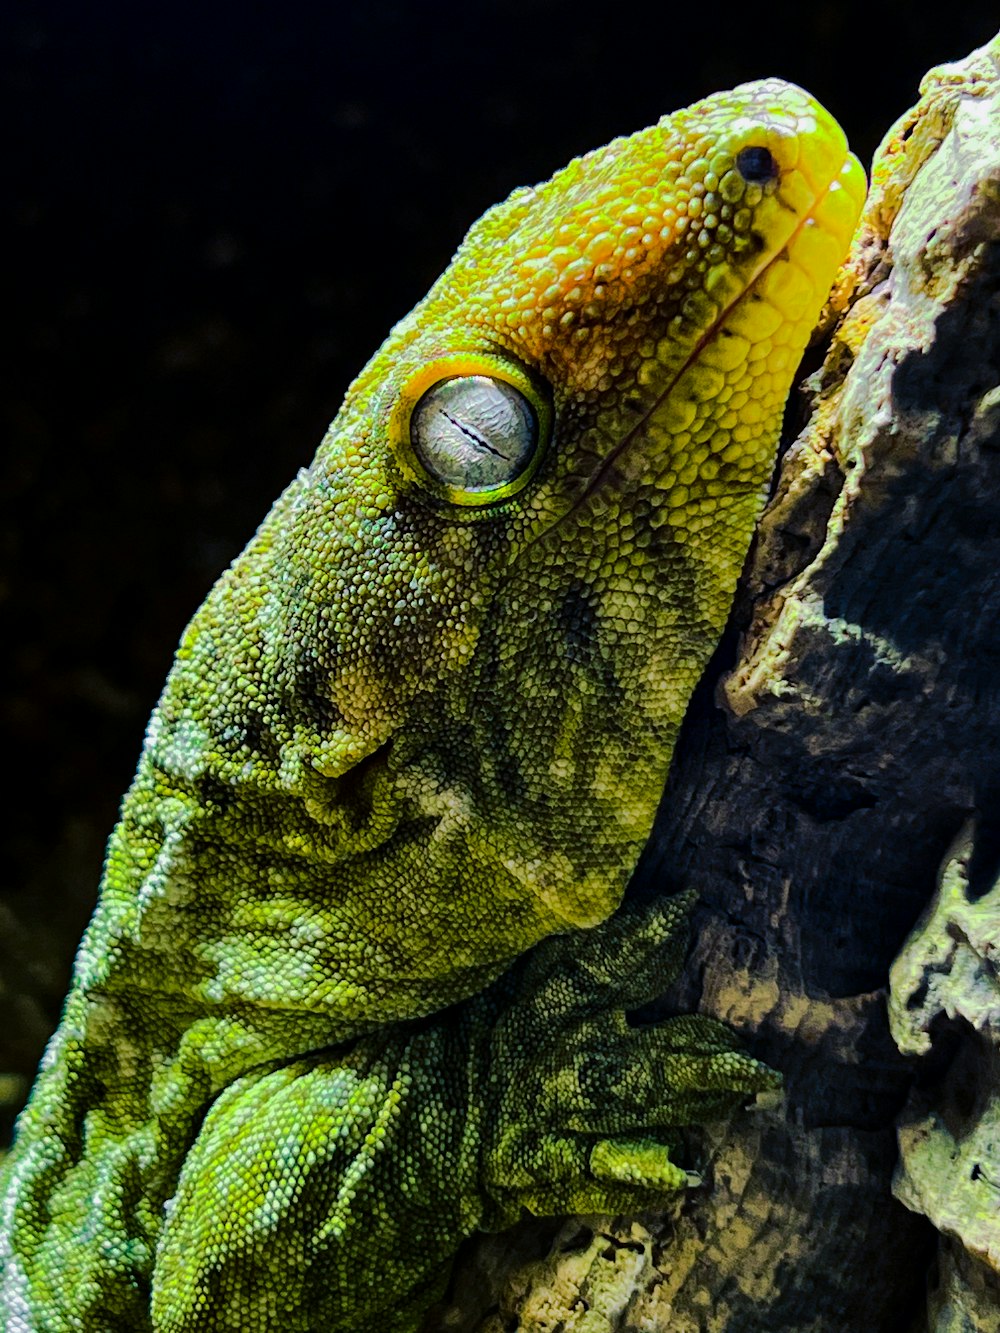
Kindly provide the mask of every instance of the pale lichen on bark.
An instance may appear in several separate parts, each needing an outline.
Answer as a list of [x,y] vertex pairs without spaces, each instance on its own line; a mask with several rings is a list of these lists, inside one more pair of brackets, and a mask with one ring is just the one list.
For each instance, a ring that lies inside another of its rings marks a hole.
[[734,618],[741,640],[724,645],[715,666],[717,709],[707,683],[688,720],[655,833],[637,879],[664,892],[695,885],[702,894],[688,970],[664,1001],[664,1011],[697,1007],[736,1026],[759,1056],[785,1073],[785,1099],[690,1138],[689,1152],[705,1181],[659,1218],[529,1222],[517,1233],[480,1239],[460,1256],[450,1306],[427,1327],[488,1333],[751,1333],[779,1328],[796,1333],[955,1333],[1000,1328],[1000,988],[997,983],[1000,755],[1000,327],[1000,37],[964,61],[930,72],[918,103],[890,130],[873,163],[871,198],[837,294],[824,365],[808,380],[809,419],[786,454]]
[[970,869],[975,852],[977,826],[971,822],[961,832],[943,862],[937,894],[892,966],[890,985],[890,1018],[893,1035],[900,1049],[917,1057],[933,1056],[935,1041],[950,1039],[955,1050],[947,1077],[913,1092],[899,1123],[900,1160],[894,1185],[897,1197],[909,1208],[927,1216],[942,1235],[941,1280],[931,1306],[933,1333],[968,1333],[1000,1326],[1000,981],[1000,879],[979,897],[970,885]]

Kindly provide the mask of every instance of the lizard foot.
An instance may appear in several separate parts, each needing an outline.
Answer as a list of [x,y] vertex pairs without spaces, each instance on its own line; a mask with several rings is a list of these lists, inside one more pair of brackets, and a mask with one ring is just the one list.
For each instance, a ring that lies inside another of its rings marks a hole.
[[549,940],[528,960],[518,994],[496,1025],[489,1063],[490,1100],[495,1107],[495,1130],[485,1164],[488,1193],[511,1212],[523,1207],[537,1214],[627,1211],[662,1203],[663,1195],[699,1181],[670,1158],[680,1144],[679,1127],[723,1116],[748,1097],[780,1085],[780,1076],[741,1050],[737,1036],[722,1024],[704,1016],[685,1015],[650,1024],[632,1025],[627,1013],[660,993],[676,972],[683,953],[691,894],[642,906],[629,905],[587,936]]

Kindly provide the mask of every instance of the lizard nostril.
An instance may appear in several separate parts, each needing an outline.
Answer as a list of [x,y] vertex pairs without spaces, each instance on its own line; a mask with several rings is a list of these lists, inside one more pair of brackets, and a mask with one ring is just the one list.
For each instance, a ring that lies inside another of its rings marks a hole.
[[771,152],[766,147],[752,146],[743,149],[738,153],[735,162],[736,169],[747,183],[764,184],[777,178],[779,174],[778,164]]

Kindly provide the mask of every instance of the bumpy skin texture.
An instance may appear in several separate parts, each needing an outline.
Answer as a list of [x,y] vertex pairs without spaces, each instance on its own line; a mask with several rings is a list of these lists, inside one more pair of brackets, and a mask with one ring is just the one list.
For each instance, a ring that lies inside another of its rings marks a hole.
[[[686,1180],[667,1155],[672,1127],[721,1112],[772,1080],[718,1025],[693,1017],[632,1029],[623,1012],[659,991],[683,950],[684,900],[630,906],[608,921],[648,834],[688,696],[720,633],[769,476],[788,382],[854,226],[864,179],[835,122],[799,89],[771,80],[711,98],[572,163],[540,188],[520,190],[480,219],[429,296],[397,327],[353,386],[311,465],[292,484],[186,630],[110,845],[98,908],[80,949],[73,986],[3,1176],[0,1306],[8,1333],[30,1330],[410,1330],[440,1289],[453,1248],[474,1228],[505,1226],[521,1212],[611,1211],[647,1205]],[[538,421],[539,447],[520,483],[472,495],[425,472],[409,416],[436,381],[471,374],[501,379],[523,393]]]

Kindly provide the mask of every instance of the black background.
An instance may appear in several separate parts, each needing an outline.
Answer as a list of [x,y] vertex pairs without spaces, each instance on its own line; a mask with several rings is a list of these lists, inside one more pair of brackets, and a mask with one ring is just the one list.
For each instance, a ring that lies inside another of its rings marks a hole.
[[[306,463],[348,384],[392,324],[425,292],[477,214],[518,185],[543,178],[577,154],[715,89],[773,73],[806,85],[838,116],[865,162],[930,65],[963,56],[996,30],[995,5],[957,4],[931,24],[913,4],[753,3],[671,5],[509,0],[506,4],[389,4],[343,5],[89,4],[3,8],[4,252],[0,603],[2,771],[10,783],[0,826],[0,1072],[29,1073],[57,1012],[75,942],[93,903],[104,839],[135,764],[143,729],[184,622],[298,466]],[[22,1084],[0,1084],[12,1105]]]

